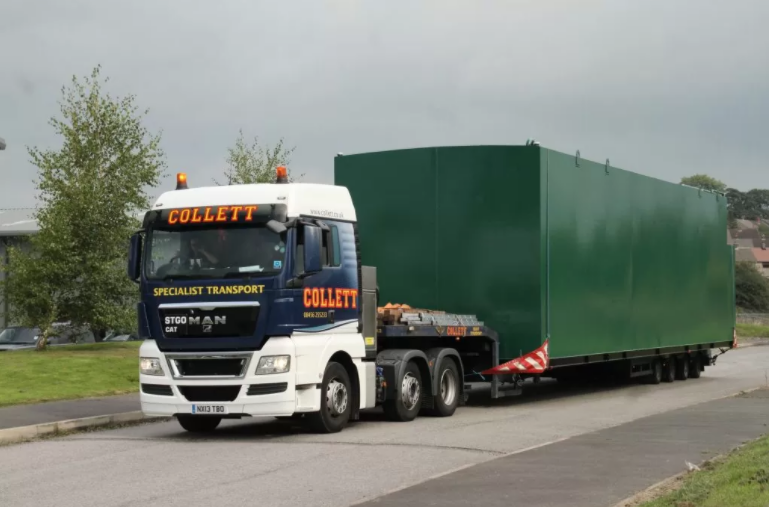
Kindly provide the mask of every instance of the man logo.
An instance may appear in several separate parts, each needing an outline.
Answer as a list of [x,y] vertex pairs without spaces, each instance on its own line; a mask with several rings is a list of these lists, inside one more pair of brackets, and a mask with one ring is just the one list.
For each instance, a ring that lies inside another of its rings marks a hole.
[[189,318],[189,325],[203,325],[205,330],[206,325],[210,329],[212,325],[226,324],[226,316],[214,316],[212,321],[212,318],[208,316],[201,317],[199,316],[195,317],[191,316]]
[[210,333],[212,330],[212,325],[203,325],[202,331],[205,333]]

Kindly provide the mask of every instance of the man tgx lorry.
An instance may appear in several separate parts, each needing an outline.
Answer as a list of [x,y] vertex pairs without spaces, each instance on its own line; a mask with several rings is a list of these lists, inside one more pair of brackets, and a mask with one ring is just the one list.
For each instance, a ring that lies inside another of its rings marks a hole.
[[644,377],[651,383],[695,378],[722,353],[735,346],[733,251],[726,243],[726,200],[723,195],[665,182],[533,145],[421,148],[335,157],[335,185],[288,183],[285,167],[278,167],[276,183],[189,188],[184,173],[178,175],[176,189],[160,196],[131,240],[127,274],[140,285],[139,329],[145,340],[140,349],[141,407],[147,415],[176,416],[183,429],[196,432],[213,431],[224,418],[263,416],[303,419],[319,432],[339,432],[363,410],[381,405],[388,419],[407,422],[422,414],[448,417],[472,393],[485,390],[492,398],[520,393],[525,382],[551,376],[565,382],[609,376]]

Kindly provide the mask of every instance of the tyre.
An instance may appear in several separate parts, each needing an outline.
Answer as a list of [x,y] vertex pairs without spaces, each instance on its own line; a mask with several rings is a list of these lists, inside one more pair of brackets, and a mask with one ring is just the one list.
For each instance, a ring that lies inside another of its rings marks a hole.
[[310,427],[314,431],[320,433],[335,433],[341,431],[347,424],[351,416],[353,399],[350,379],[346,370],[341,364],[334,362],[329,362],[326,367],[321,386],[321,400],[319,412],[308,413],[306,417]]
[[662,381],[668,383],[674,382],[676,377],[676,363],[675,358],[671,356],[664,361],[663,370]]
[[447,417],[453,415],[459,403],[460,395],[459,371],[455,363],[452,359],[446,358],[441,363],[438,378],[438,391],[434,398],[434,407],[426,411],[427,415],[439,417]]
[[654,359],[651,365],[651,374],[649,375],[648,382],[649,384],[658,385],[662,380],[663,372],[661,359]]
[[676,380],[685,380],[689,377],[690,363],[690,358],[686,356],[681,356],[676,359],[675,363],[676,369]]
[[214,431],[218,426],[223,418],[219,417],[186,415],[178,415],[177,419],[182,428],[189,432],[196,433],[205,433]]
[[702,359],[700,354],[696,354],[696,355],[692,357],[690,362],[689,369],[689,378],[696,379],[700,378],[702,371]]
[[407,365],[399,382],[400,387],[398,397],[395,399],[386,400],[383,406],[386,417],[391,421],[406,422],[414,420],[420,411],[422,398],[422,379],[418,368],[415,363],[410,361]]

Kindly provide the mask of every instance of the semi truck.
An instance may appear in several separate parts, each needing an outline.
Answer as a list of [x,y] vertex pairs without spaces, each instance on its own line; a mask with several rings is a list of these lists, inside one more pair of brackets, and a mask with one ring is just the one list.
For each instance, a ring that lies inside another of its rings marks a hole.
[[141,411],[150,416],[175,416],[185,431],[214,431],[223,419],[265,416],[298,419],[320,433],[338,432],[360,417],[360,411],[380,406],[389,420],[406,422],[421,415],[447,417],[478,392],[496,398],[520,394],[526,385],[547,377],[567,382],[613,377],[640,378],[652,384],[697,378],[721,354],[736,346],[733,249],[727,245],[726,196],[652,178],[529,143],[517,146],[466,146],[415,148],[335,157],[333,185],[288,182],[286,167],[277,167],[275,183],[189,188],[185,173],[178,173],[176,189],[163,193],[144,217],[141,229],[131,237],[127,275],[139,284],[138,329],[144,340],[140,349]]

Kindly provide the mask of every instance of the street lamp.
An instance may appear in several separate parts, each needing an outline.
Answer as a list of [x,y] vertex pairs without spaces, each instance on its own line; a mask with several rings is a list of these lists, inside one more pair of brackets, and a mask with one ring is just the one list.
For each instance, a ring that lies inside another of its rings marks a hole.
[[0,137],[0,150],[5,150],[6,146],[6,144],[3,138]]

